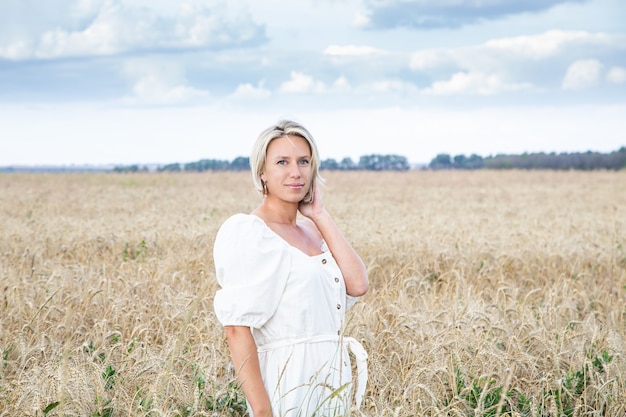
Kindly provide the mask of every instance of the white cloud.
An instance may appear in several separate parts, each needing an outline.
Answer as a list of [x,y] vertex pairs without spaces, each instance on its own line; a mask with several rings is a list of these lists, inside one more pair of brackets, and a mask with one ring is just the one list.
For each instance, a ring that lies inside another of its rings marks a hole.
[[350,83],[346,78],[342,76],[337,79],[333,82],[333,90],[339,92],[345,92],[349,91],[353,88],[352,87]]
[[505,54],[518,56],[520,58],[535,60],[539,60],[554,56],[563,53],[566,49],[583,45],[609,45],[617,41],[612,37],[602,33],[598,33],[594,34],[583,31],[573,31],[551,30],[541,34],[512,37],[491,40],[485,43],[485,48],[495,51],[500,51]]
[[123,74],[132,85],[132,95],[121,100],[126,104],[153,105],[163,105],[184,104],[205,99],[210,96],[209,92],[191,87],[187,82],[180,64],[147,59],[128,61],[124,67]]
[[357,29],[364,29],[368,27],[370,25],[371,21],[369,17],[365,14],[361,13],[356,13],[354,17],[352,22],[352,26]]
[[372,92],[381,93],[388,93],[393,92],[410,93],[418,91],[417,87],[411,83],[400,80],[395,79],[390,79],[386,80],[383,80],[372,83],[370,88]]
[[328,47],[322,52],[326,55],[337,56],[361,56],[384,53],[384,51],[373,47],[367,46],[345,45],[332,45]]
[[608,72],[606,77],[607,81],[608,81],[614,84],[625,84],[626,82],[626,68],[622,67],[612,67]]
[[594,59],[589,59],[587,60],[580,60],[576,61],[569,66],[562,82],[562,88],[566,90],[576,90],[589,88],[595,86],[599,81],[601,71],[603,67],[602,63]]
[[27,58],[30,54],[32,47],[31,43],[28,40],[22,39],[10,43],[4,46],[0,45],[0,58],[3,58],[11,60],[18,60],[22,59]]
[[582,31],[568,31],[552,30],[540,34],[494,39],[488,41],[481,45],[475,45],[458,48],[438,49],[429,49],[415,52],[411,56],[409,67],[414,70],[426,70],[449,65],[455,65],[465,69],[487,64],[504,68],[512,62],[529,61],[539,61],[554,57],[577,53],[581,49],[585,52],[594,50],[598,47],[605,47],[617,51],[626,49],[626,40],[620,36],[612,36],[601,33],[594,34]]
[[[551,30],[541,34],[493,39],[479,45],[471,45],[458,48],[443,48],[418,51],[411,55],[409,66],[412,70],[428,76],[436,81],[425,93],[435,95],[472,94],[491,95],[530,89],[555,89],[554,81],[557,69],[565,62],[577,61],[569,70],[560,87],[566,89],[586,88],[595,84],[599,80],[601,68],[598,61],[591,61],[586,58],[592,53],[608,58],[620,56],[626,48],[626,39],[620,35],[610,35],[580,31],[567,31]],[[619,80],[619,71],[612,79]]]
[[428,49],[413,53],[410,58],[409,66],[412,70],[421,71],[435,68],[448,62],[453,62],[455,59],[456,50],[434,49]]
[[312,77],[303,73],[292,71],[290,80],[286,81],[280,86],[279,91],[282,93],[321,93],[326,91],[326,88],[323,82],[317,81]]
[[267,98],[271,96],[271,91],[267,89],[263,86],[263,82],[259,82],[258,87],[248,83],[239,84],[234,92],[231,97],[238,99],[263,99]]
[[167,105],[184,103],[201,98],[209,97],[208,92],[200,90],[184,85],[171,85],[154,75],[146,75],[138,80],[133,87],[134,97],[128,102],[140,104],[148,104]]
[[[58,17],[38,26],[32,32],[17,39],[0,40],[0,57],[14,60],[25,59],[50,59],[71,56],[109,55],[139,50],[180,49],[203,47],[208,48],[236,47],[242,45],[263,42],[265,38],[263,27],[253,22],[252,18],[244,12],[232,14],[224,1],[218,0],[211,2],[211,7],[186,4],[181,4],[178,15],[160,15],[153,9],[146,7],[138,7],[120,0],[108,0],[100,1],[78,0],[65,10],[68,17]],[[63,9],[62,5],[56,7]]]
[[473,73],[468,73],[460,72],[452,75],[450,79],[446,81],[438,81],[433,83],[431,87],[424,90],[423,92],[428,95],[454,95],[458,94],[473,95],[480,95],[484,96],[493,95],[509,91],[515,91],[533,88],[527,83],[507,83],[499,76],[495,74]]

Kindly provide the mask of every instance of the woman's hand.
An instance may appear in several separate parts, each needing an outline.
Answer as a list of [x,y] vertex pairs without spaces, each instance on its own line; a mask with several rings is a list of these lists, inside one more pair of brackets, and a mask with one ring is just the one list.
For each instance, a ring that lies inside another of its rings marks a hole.
[[310,204],[300,203],[298,208],[301,214],[307,217],[312,221],[326,243],[341,270],[345,282],[348,295],[355,296],[360,296],[366,293],[369,287],[369,281],[367,275],[367,270],[363,262],[343,235],[339,229],[328,211],[324,207],[319,189],[316,187],[313,200]]
[[298,209],[302,215],[309,218],[313,220],[318,216],[324,213],[324,208],[320,190],[317,185],[313,193],[313,198],[311,203],[306,203],[300,202],[298,208]]

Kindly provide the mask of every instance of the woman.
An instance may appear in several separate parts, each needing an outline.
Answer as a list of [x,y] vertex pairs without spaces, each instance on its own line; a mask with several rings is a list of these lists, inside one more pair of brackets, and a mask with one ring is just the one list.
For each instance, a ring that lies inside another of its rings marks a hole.
[[366,353],[356,340],[343,336],[344,314],[356,297],[366,294],[369,284],[365,265],[345,238],[324,206],[318,186],[321,181],[318,171],[320,158],[313,137],[303,126],[291,121],[282,121],[262,132],[254,146],[250,161],[255,188],[264,196],[261,204],[250,214],[234,214],[221,227],[215,239],[214,255],[217,279],[221,287],[216,293],[214,303],[216,315],[224,327],[233,363],[248,404],[250,415],[254,417],[277,417],[344,416],[349,414],[352,394],[352,379],[348,348],[355,354],[359,371],[355,399],[359,407],[367,378]]

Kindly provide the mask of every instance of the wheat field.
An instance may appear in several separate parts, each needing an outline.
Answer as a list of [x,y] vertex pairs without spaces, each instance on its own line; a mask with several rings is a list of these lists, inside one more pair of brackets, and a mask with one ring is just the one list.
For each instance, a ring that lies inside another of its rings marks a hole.
[[[369,268],[370,290],[348,313],[347,334],[361,341],[369,354],[369,382],[363,406],[357,416],[625,416],[626,406],[626,172],[478,171],[476,172],[325,172],[324,202]],[[1,174],[0,184],[0,416],[236,416],[245,414],[245,405],[231,370],[223,332],[213,313],[212,300],[216,288],[212,257],[213,238],[220,224],[233,213],[251,211],[259,202],[248,173],[190,174]]]

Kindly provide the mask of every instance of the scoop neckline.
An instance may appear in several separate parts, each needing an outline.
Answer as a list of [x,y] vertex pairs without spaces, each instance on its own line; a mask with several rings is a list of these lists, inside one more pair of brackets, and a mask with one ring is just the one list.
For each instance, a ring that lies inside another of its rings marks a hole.
[[[266,223],[262,218],[255,214],[250,213],[246,216],[250,216],[261,222],[265,228],[269,230],[271,233],[285,245],[290,248],[300,253],[309,258],[317,258],[328,254],[329,250],[324,251],[320,248],[322,251],[320,254],[310,255],[293,245],[288,242],[272,229]],[[322,238],[322,244],[325,245],[325,242]]]

